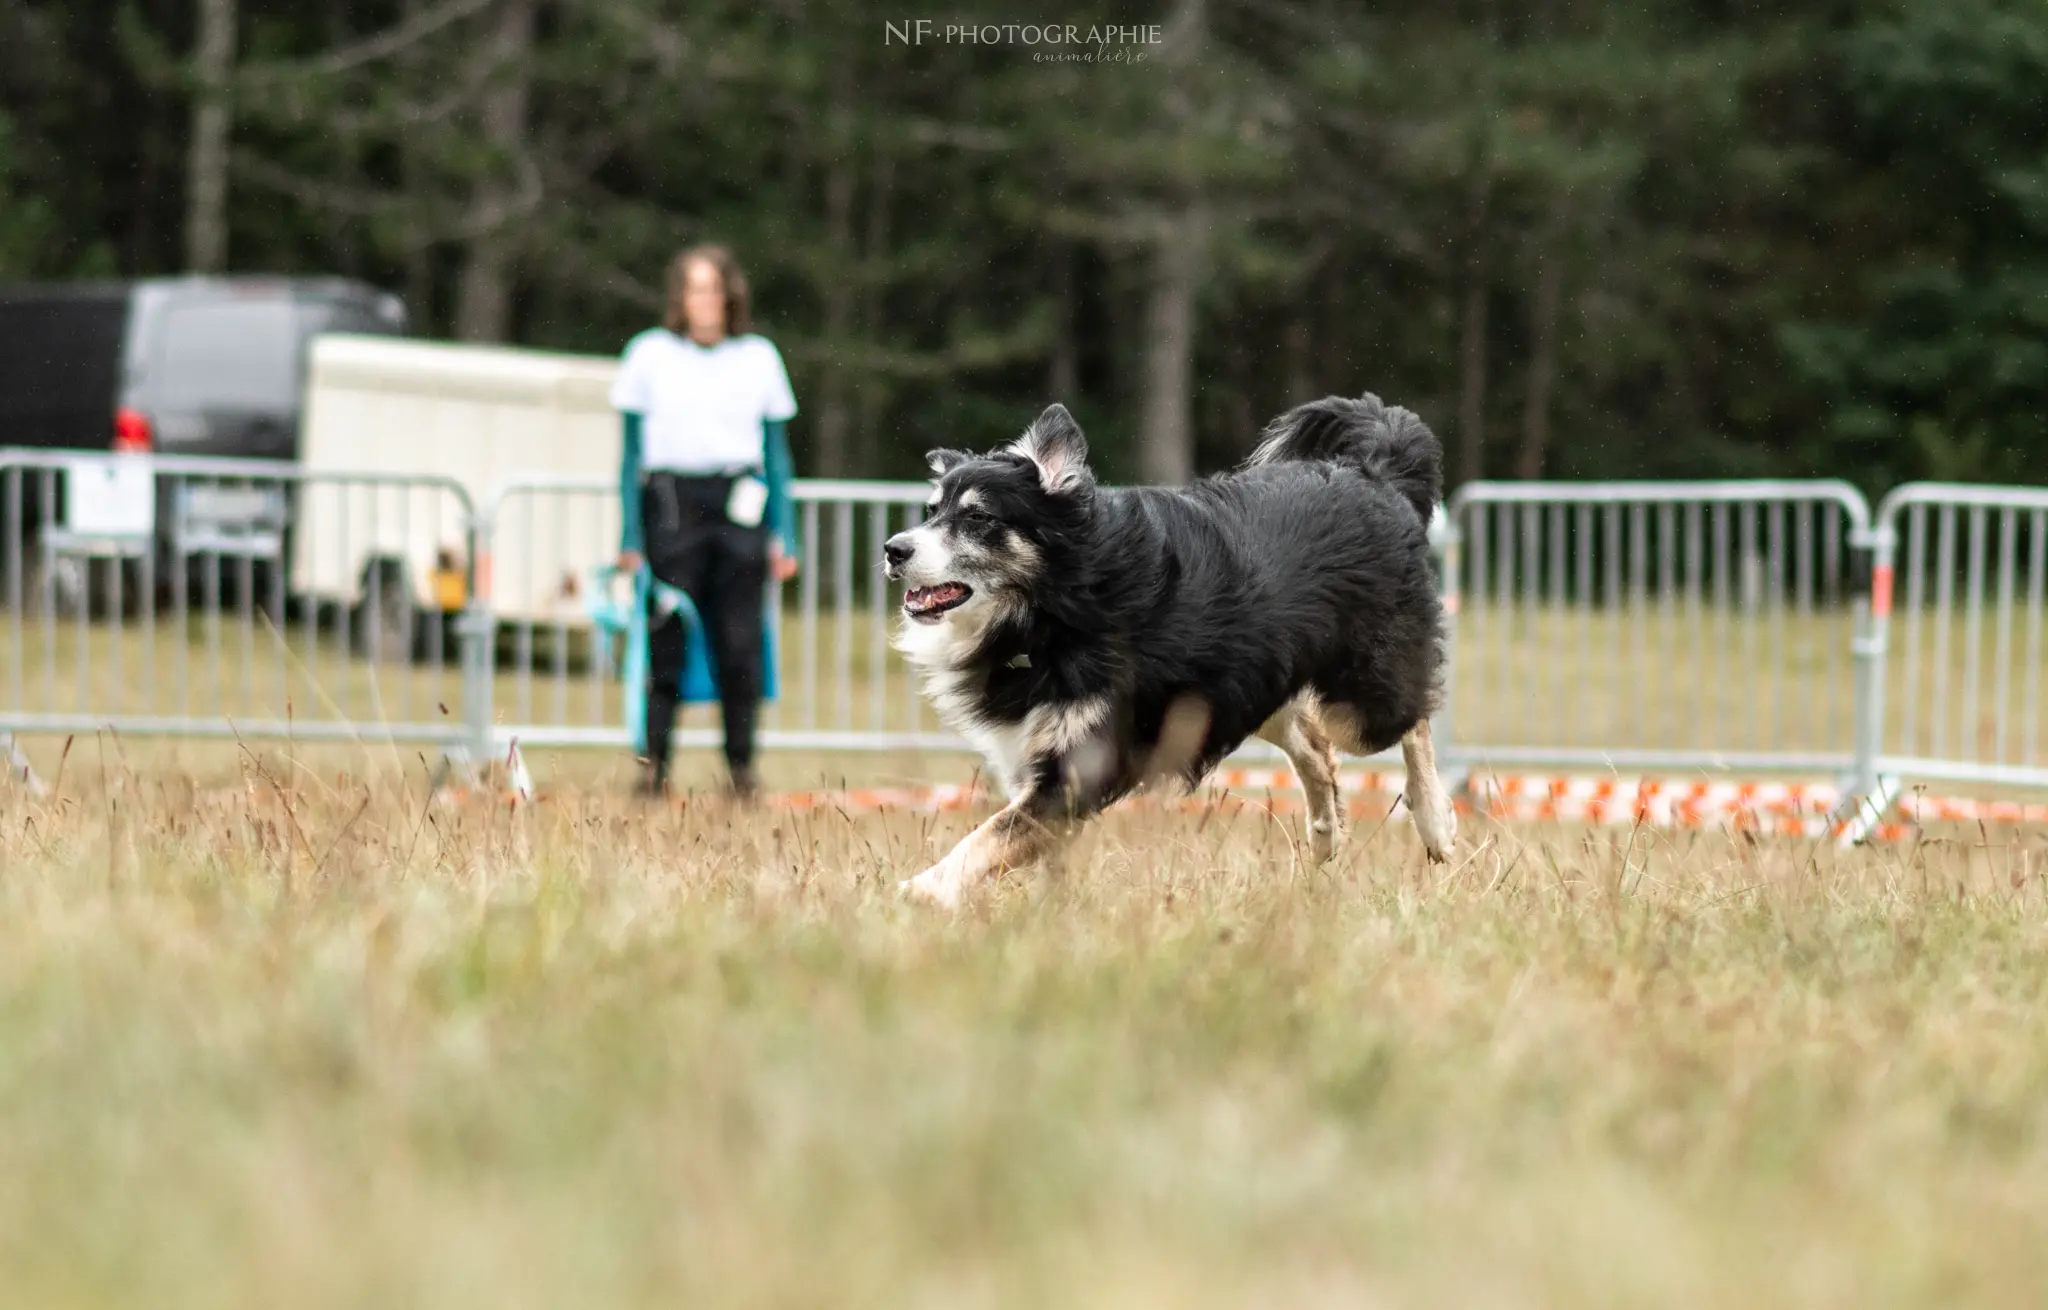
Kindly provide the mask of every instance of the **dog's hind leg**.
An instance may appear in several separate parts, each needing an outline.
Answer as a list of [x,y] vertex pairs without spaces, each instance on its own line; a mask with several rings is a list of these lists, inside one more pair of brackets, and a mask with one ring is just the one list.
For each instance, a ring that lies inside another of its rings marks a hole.
[[1306,691],[1289,702],[1260,728],[1258,736],[1282,749],[1303,787],[1308,815],[1308,831],[1312,860],[1319,865],[1329,860],[1346,835],[1346,821],[1336,787],[1336,757],[1331,739],[1323,725],[1317,700]]
[[1429,719],[1422,719],[1401,738],[1406,774],[1405,799],[1428,858],[1433,862],[1445,862],[1454,840],[1456,821],[1452,805],[1436,767]]

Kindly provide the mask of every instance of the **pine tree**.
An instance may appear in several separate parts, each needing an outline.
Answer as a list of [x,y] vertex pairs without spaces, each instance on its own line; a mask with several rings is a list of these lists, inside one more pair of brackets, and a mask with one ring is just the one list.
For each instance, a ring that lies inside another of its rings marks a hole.
[[1883,234],[1882,251],[1854,273],[1856,318],[1790,326],[1781,335],[1797,368],[1825,396],[1824,458],[1877,486],[1910,477],[2038,481],[2048,473],[2048,194],[2048,11],[2025,0],[1911,0],[1889,15],[1862,24],[1835,45],[1836,70],[1856,149],[1888,184],[1845,217]]

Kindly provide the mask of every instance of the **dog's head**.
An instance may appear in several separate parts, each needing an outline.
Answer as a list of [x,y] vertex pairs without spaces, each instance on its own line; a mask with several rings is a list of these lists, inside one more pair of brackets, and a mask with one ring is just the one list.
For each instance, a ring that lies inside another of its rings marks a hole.
[[947,628],[962,636],[978,635],[996,616],[1021,610],[1079,519],[1085,518],[1095,488],[1083,434],[1065,407],[1054,403],[1017,440],[982,457],[955,450],[935,450],[927,457],[935,477],[924,524],[890,538],[884,548],[886,574],[907,584],[903,610],[908,623],[906,637],[918,642],[919,628]]

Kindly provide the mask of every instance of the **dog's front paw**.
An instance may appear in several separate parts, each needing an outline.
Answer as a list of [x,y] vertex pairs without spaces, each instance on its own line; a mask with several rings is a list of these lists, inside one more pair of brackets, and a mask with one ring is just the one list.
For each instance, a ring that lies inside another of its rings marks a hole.
[[1440,792],[1413,806],[1415,825],[1427,857],[1431,863],[1446,863],[1454,843],[1456,830],[1455,812],[1449,798]]
[[898,884],[899,895],[915,900],[919,900],[949,910],[957,910],[961,896],[957,879],[949,876],[943,866],[936,866]]
[[1328,863],[1348,836],[1348,826],[1340,819],[1315,819],[1308,824],[1309,849],[1312,863],[1318,866]]

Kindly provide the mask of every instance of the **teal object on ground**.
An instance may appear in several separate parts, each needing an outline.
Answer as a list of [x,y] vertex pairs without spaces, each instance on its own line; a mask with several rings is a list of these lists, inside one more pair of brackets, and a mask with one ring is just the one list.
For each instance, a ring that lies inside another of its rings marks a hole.
[[[612,595],[618,569],[606,565],[594,571],[590,614],[601,638],[600,661],[607,660],[611,641],[623,642],[622,681],[625,724],[637,752],[646,749],[646,691],[649,650],[648,602],[651,594],[673,610],[666,621],[686,623],[690,628],[682,677],[681,701],[685,703],[717,702],[719,691],[699,613],[685,592],[655,579],[645,565],[635,573],[631,598],[621,605]],[[777,700],[778,688],[775,632],[772,622],[763,622],[763,700]]]

